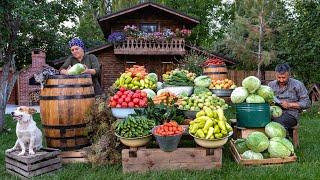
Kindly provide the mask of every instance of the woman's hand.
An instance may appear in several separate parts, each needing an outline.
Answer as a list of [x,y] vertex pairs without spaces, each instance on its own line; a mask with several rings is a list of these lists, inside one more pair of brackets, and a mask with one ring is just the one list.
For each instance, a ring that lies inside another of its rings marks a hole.
[[60,74],[67,75],[68,75],[68,70],[72,67],[70,66],[66,69],[64,69],[60,70]]

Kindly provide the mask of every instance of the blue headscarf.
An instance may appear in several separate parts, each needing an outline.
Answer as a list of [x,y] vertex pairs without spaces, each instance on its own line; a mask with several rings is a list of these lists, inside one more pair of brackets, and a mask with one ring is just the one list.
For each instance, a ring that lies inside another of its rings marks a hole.
[[80,38],[76,37],[72,39],[68,42],[69,48],[71,48],[73,46],[78,46],[81,47],[85,52],[85,46],[83,42]]

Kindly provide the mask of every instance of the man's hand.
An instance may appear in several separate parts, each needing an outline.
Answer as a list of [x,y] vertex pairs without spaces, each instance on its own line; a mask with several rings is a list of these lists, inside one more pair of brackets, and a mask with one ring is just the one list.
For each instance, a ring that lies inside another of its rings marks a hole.
[[289,102],[285,100],[281,100],[281,105],[284,109],[288,109],[290,107],[290,103]]

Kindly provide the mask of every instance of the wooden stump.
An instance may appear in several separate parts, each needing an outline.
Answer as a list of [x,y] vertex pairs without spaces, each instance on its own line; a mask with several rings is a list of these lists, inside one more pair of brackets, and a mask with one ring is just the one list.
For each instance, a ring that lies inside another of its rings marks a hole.
[[196,148],[179,148],[172,152],[165,152],[159,149],[136,148],[126,149],[122,149],[122,160],[123,172],[127,173],[130,172],[144,172],[149,171],[170,170],[179,169],[200,170],[207,169],[222,168],[222,148],[213,149],[209,149],[198,147]]
[[6,169],[10,174],[21,177],[22,178],[29,178],[47,173],[54,171],[62,167],[61,160],[61,158],[57,156],[60,154],[60,150],[49,148],[43,148],[39,150],[41,151],[37,151],[35,155],[21,156],[16,155],[21,152],[20,151],[16,151],[8,153],[6,151],[5,156],[5,161]]

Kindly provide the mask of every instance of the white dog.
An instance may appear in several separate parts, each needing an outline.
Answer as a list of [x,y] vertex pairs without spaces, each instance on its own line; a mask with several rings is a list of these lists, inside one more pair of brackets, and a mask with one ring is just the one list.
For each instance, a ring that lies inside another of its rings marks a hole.
[[40,130],[36,125],[36,123],[33,119],[32,114],[38,112],[34,109],[29,107],[23,106],[20,107],[18,107],[15,111],[11,113],[14,120],[17,120],[17,124],[16,129],[17,140],[13,148],[7,150],[6,152],[11,152],[18,149],[21,149],[21,151],[18,155],[20,156],[25,154],[27,145],[28,145],[29,152],[30,156],[35,154],[34,150],[36,151],[42,148],[42,134]]

